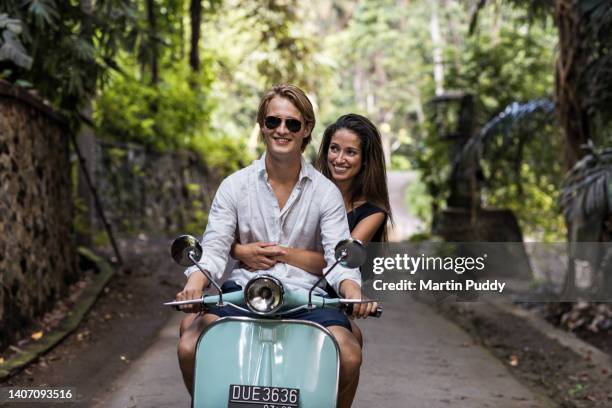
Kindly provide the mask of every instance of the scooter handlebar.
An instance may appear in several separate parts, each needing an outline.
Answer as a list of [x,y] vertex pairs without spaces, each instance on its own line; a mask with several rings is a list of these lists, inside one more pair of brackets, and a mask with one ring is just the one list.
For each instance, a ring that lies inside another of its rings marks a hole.
[[[383,309],[381,306],[377,306],[377,307],[373,312],[369,313],[369,316],[378,318],[381,317],[382,313],[383,313]],[[349,304],[345,305],[345,310],[348,315],[351,315],[353,312],[353,305],[355,304]],[[178,305],[174,305],[173,307],[176,311],[180,311],[181,310]]]
[[[383,309],[381,306],[377,306],[377,308],[368,315],[371,317],[377,317],[375,318],[381,317],[382,313],[383,313]],[[350,303],[345,305],[345,310],[348,315],[352,315],[353,313],[353,308],[354,304]]]
[[[316,296],[312,298],[315,307],[339,307],[345,310],[347,314],[352,315],[354,304],[374,302],[371,300],[365,300],[343,299],[334,298],[330,299]],[[204,308],[208,306],[218,305],[219,296],[214,295],[206,296],[199,299],[166,302],[165,305],[172,306],[179,311],[179,305],[192,304],[199,304]],[[305,307],[307,300],[302,293],[292,292],[287,292],[286,306],[293,307],[301,305]],[[244,299],[242,291],[237,291],[223,295],[224,303],[230,304],[235,307],[241,308],[235,305],[242,304]],[[381,317],[383,309],[380,305],[375,310],[368,315],[372,317]]]

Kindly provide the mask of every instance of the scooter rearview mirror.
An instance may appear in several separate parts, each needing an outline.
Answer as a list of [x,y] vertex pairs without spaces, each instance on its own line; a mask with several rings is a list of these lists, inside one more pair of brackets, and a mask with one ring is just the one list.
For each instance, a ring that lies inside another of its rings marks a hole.
[[195,237],[188,235],[183,235],[176,238],[171,245],[171,255],[175,262],[180,265],[186,267],[192,266],[194,263],[189,257],[190,253],[194,259],[199,260],[202,255],[202,248],[200,243]]
[[203,250],[201,244],[195,237],[188,235],[182,235],[174,240],[171,246],[171,255],[175,262],[182,266],[187,267],[195,265],[206,277],[210,282],[218,291],[219,295],[219,299],[216,306],[224,306],[222,290],[218,283],[213,279],[209,272],[203,269],[198,263],[202,256]]
[[340,264],[348,268],[356,268],[362,266],[367,257],[367,251],[361,241],[354,239],[347,239],[339,242],[335,248],[335,257],[337,261],[341,259]]
[[362,265],[365,261],[367,257],[367,253],[365,248],[361,241],[351,238],[340,241],[335,248],[334,254],[336,261],[319,279],[310,289],[308,295],[308,309],[312,308],[312,294],[314,289],[319,285],[322,280],[326,278],[339,263],[345,267],[350,268],[356,268]]

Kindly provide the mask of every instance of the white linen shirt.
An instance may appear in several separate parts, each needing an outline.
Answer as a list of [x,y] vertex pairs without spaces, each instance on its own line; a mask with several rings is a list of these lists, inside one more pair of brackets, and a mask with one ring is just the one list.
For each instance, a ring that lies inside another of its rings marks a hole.
[[[325,271],[335,262],[334,251],[337,242],[350,237],[346,213],[341,194],[337,187],[302,158],[299,178],[284,207],[280,209],[277,199],[268,181],[264,154],[259,160],[227,177],[218,188],[209,213],[207,226],[202,239],[203,255],[198,264],[217,280],[221,279],[227,263],[231,247],[235,240],[235,233],[239,234],[239,242],[245,244],[259,241],[275,243],[284,246],[319,251],[323,250],[327,265]],[[279,279],[285,287],[294,290],[309,290],[319,277],[294,266],[279,262],[269,269],[252,272],[242,268],[232,269],[229,278],[243,287],[255,275],[269,274]],[[358,269],[350,269],[339,265],[325,278],[339,294],[339,284],[347,278],[361,285],[361,276]],[[184,272],[188,276],[198,269],[194,266]],[[315,292],[324,294],[323,288],[316,288]]]

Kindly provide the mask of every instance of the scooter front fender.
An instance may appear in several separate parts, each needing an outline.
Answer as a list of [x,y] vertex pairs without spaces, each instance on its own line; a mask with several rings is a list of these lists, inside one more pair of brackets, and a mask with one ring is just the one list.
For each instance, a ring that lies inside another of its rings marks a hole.
[[315,323],[298,320],[283,320],[255,319],[243,317],[227,317],[218,320],[206,329],[199,338],[196,354],[193,407],[227,407],[230,385],[251,385],[296,388],[300,389],[300,408],[319,408],[336,407],[339,372],[339,352],[337,343],[328,330]]

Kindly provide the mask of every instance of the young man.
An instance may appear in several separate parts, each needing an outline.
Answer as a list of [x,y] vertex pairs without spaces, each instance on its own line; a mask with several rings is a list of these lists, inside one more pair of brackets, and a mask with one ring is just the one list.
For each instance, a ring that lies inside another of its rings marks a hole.
[[[301,153],[310,141],[315,122],[312,105],[303,91],[292,85],[279,85],[268,92],[260,104],[257,118],[267,150],[260,160],[228,177],[221,183],[211,207],[202,243],[204,254],[199,265],[218,280],[223,274],[236,233],[240,242],[245,244],[259,242],[275,243],[283,246],[312,250],[323,247],[328,267],[334,263],[334,247],[339,241],[350,237],[342,196],[335,185],[303,160]],[[351,332],[349,320],[339,311],[327,309],[316,309],[296,318],[314,321],[327,327],[338,342],[340,350],[340,384],[339,407],[350,407],[356,390],[361,362],[361,347]],[[183,319],[178,350],[179,361],[186,387],[192,394],[195,348],[199,335],[205,328],[220,317],[234,313],[235,309],[225,308]],[[276,262],[264,271],[280,279],[288,288],[309,290],[319,277],[287,263]],[[347,269],[338,265],[328,277],[328,281],[344,298],[361,299],[361,281],[358,269]],[[188,280],[183,290],[177,294],[177,300],[198,299],[209,282],[203,274],[194,267],[187,270]],[[258,272],[240,268],[232,271],[228,280],[242,286]],[[356,307],[357,317],[365,317],[376,306],[364,304]],[[262,255],[267,258],[275,254],[261,246]],[[193,308],[185,307],[183,311],[194,312]]]

